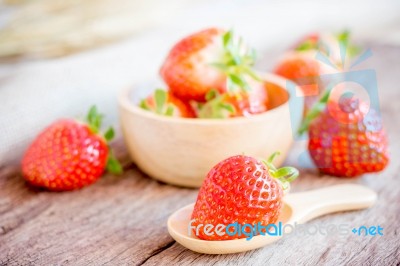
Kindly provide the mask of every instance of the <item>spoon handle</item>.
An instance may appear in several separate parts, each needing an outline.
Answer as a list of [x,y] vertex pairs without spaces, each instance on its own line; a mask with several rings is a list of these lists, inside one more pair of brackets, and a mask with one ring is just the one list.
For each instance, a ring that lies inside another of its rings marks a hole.
[[292,209],[291,221],[299,223],[304,223],[314,218],[324,215],[340,211],[347,211],[367,208],[373,205],[377,198],[377,194],[372,190],[362,185],[350,184],[343,184],[315,190],[290,194],[286,195],[284,200]]

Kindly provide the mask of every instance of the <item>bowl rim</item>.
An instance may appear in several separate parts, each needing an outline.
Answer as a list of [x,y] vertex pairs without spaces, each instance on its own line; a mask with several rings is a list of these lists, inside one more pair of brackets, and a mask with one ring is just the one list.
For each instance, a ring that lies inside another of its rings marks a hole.
[[192,118],[170,117],[160,115],[144,110],[135,104],[129,99],[129,95],[134,88],[131,85],[127,88],[121,90],[118,96],[118,102],[119,106],[129,112],[154,120],[158,120],[161,122],[168,122],[172,123],[204,125],[217,124],[231,124],[251,122],[262,120],[266,117],[271,115],[271,113],[279,112],[282,109],[289,105],[289,101],[293,95],[287,89],[288,84],[294,87],[297,97],[302,97],[303,93],[296,84],[292,81],[271,73],[262,73],[262,79],[269,82],[273,83],[277,85],[288,93],[288,99],[282,104],[274,108],[259,114],[255,114],[250,116],[244,117],[235,117],[226,119],[198,118]]

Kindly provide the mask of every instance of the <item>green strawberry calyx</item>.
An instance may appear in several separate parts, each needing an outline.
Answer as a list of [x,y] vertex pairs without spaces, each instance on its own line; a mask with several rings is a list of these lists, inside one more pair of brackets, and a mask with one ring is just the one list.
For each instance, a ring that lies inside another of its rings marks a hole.
[[[356,56],[361,52],[361,48],[351,43],[351,35],[349,30],[345,30],[332,36],[337,40],[338,44],[339,42],[340,49],[346,51],[346,53],[350,58],[354,58]],[[330,50],[329,46],[324,42],[324,38],[316,37],[312,38],[309,38],[299,44],[295,47],[295,51],[303,52],[304,51],[317,50],[329,56],[330,54]]]
[[172,103],[168,103],[168,92],[162,89],[156,89],[154,92],[154,106],[149,105],[148,101],[145,99],[142,100],[139,105],[142,109],[150,111],[160,115],[167,116],[173,116],[174,112],[174,106]]
[[95,105],[90,108],[86,118],[86,122],[88,127],[93,133],[103,137],[108,145],[108,154],[106,166],[106,170],[111,173],[116,174],[120,174],[123,170],[121,165],[114,155],[109,143],[114,137],[115,133],[114,129],[110,126],[103,134],[101,131],[102,122],[104,115],[99,113]]
[[263,163],[269,168],[269,172],[271,176],[279,180],[282,185],[283,190],[286,192],[290,189],[290,182],[294,181],[299,175],[299,171],[295,168],[294,167],[286,166],[280,168],[276,168],[273,163],[273,162],[276,157],[276,156],[280,155],[280,152],[275,152],[266,160],[262,160]]
[[224,53],[220,61],[210,64],[219,69],[226,74],[227,78],[226,84],[228,91],[234,92],[241,91],[247,91],[251,90],[251,88],[246,80],[247,77],[249,77],[260,82],[261,80],[252,68],[255,62],[256,56],[255,50],[250,48],[245,45],[242,38],[236,38],[232,30],[230,30],[223,34],[222,39]]
[[351,58],[353,58],[360,54],[361,52],[361,48],[351,43],[351,35],[349,30],[345,30],[336,35],[336,39],[338,40],[340,47],[341,50],[345,50],[347,55]]
[[313,50],[319,50],[321,47],[321,42],[319,36],[318,37],[310,38],[308,38],[299,44],[295,47],[295,51],[300,51],[298,52]]
[[326,106],[328,102],[331,90],[332,89],[327,89],[323,95],[320,98],[312,107],[308,112],[302,122],[298,130],[298,134],[301,135],[305,132],[308,131],[310,125],[313,120],[318,117],[323,110],[325,110]]
[[224,95],[219,93],[217,90],[214,89],[209,91],[206,95],[206,99],[207,103],[201,104],[199,106],[198,118],[202,118],[221,119],[226,118],[227,115],[233,114],[236,112],[235,108],[232,104],[224,102],[223,97],[224,99]]

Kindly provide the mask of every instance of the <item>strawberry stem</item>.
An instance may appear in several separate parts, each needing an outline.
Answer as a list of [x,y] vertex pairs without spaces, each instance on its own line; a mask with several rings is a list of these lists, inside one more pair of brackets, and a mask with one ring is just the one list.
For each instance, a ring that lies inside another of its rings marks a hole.
[[277,168],[273,165],[273,161],[276,157],[276,156],[280,155],[280,152],[274,152],[267,160],[263,160],[263,163],[269,168],[269,172],[273,177],[277,179],[281,182],[282,186],[285,191],[289,190],[290,186],[290,182],[294,181],[299,175],[299,171],[296,168],[287,166],[279,168]]
[[96,106],[94,104],[89,110],[86,120],[90,129],[95,133],[97,134],[99,131],[102,123],[103,115],[99,113]]
[[345,49],[347,54],[350,58],[353,58],[359,54],[360,54],[361,50],[361,48],[351,43],[350,38],[351,35],[349,30],[345,30],[343,31],[337,35],[337,39],[341,48],[341,49]]
[[154,100],[154,104],[149,104],[147,100],[145,99],[142,100],[139,105],[142,109],[153,112],[160,115],[169,116],[173,116],[174,112],[174,107],[172,103],[168,103],[168,96],[169,98],[167,91],[166,91],[162,89],[156,89],[153,94]]
[[219,69],[226,74],[227,78],[226,84],[228,90],[232,92],[243,91],[247,91],[251,89],[246,79],[247,76],[257,81],[261,81],[257,74],[253,71],[252,67],[255,63],[256,55],[255,50],[247,47],[243,42],[242,38],[235,38],[234,34],[232,30],[226,32],[222,37],[224,52],[221,62],[217,62],[210,64]]
[[224,94],[221,95],[217,90],[213,89],[214,90],[210,90],[206,95],[206,98],[207,102],[200,106],[199,107],[198,117],[201,118],[206,118],[219,119],[226,118],[227,114],[234,114],[236,110],[235,109],[235,108],[232,104],[224,102]]
[[114,174],[121,174],[123,171],[122,167],[118,160],[115,157],[111,149],[109,149],[109,152],[106,165],[106,170],[111,173]]
[[[115,136],[115,132],[113,128],[109,127],[104,134],[102,134],[103,138],[104,138],[108,146],[108,156],[106,166],[106,170],[111,173],[118,174],[122,173],[122,167],[117,159],[116,159],[110,146],[109,143],[114,137]],[[87,124],[90,130],[94,133],[98,135],[101,135],[100,133],[102,122],[104,116],[98,112],[97,106],[93,105],[89,110],[88,114],[86,118]]]

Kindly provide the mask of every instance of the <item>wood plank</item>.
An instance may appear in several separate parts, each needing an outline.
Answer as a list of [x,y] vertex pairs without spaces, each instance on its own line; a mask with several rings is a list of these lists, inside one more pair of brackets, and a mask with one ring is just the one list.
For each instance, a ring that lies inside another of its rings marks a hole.
[[[382,112],[390,140],[392,162],[384,172],[352,180],[344,180],[332,177],[318,175],[313,169],[302,169],[300,178],[292,185],[293,191],[300,191],[347,182],[361,183],[374,189],[380,195],[376,205],[370,209],[356,212],[348,212],[325,216],[310,222],[308,226],[314,226],[348,224],[350,227],[380,225],[384,228],[384,236],[356,236],[351,233],[341,236],[337,234],[328,235],[300,236],[290,235],[270,246],[257,250],[239,254],[225,255],[205,255],[195,253],[174,242],[167,232],[166,220],[173,211],[196,200],[197,190],[170,186],[153,180],[141,172],[130,161],[120,139],[116,144],[120,156],[124,163],[125,173],[121,176],[106,175],[96,184],[78,191],[59,193],[52,193],[27,186],[20,175],[18,165],[8,165],[0,169],[0,265],[167,265],[172,264],[193,265],[262,265],[292,264],[302,265],[398,265],[400,261],[400,242],[398,222],[400,218],[400,163],[398,159],[400,155],[400,106],[397,102],[400,96],[400,91],[398,87],[400,68],[396,59],[400,58],[400,48],[376,46],[373,51],[375,55],[366,65],[377,69]],[[297,145],[292,152],[301,149],[301,145]]]

